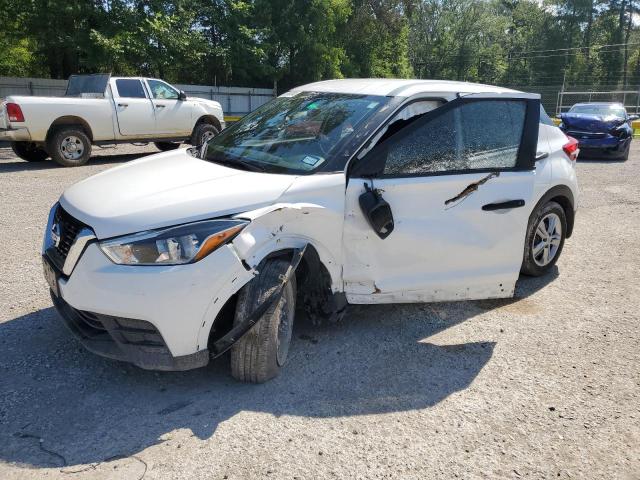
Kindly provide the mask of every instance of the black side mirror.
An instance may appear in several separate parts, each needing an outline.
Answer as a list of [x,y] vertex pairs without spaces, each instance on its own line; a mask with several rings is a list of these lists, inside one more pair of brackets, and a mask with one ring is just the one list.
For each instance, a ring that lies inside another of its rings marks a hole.
[[633,114],[635,115],[629,115],[628,117],[628,121],[631,122],[639,119],[640,117],[640,116]]
[[186,93],[182,90],[180,90],[178,100],[183,101],[184,101],[188,98],[187,97]]
[[359,203],[362,211],[372,228],[381,239],[385,239],[391,234],[394,229],[394,221],[392,211],[390,205],[381,196],[380,191],[371,189],[369,185],[365,184],[366,191],[359,198]]

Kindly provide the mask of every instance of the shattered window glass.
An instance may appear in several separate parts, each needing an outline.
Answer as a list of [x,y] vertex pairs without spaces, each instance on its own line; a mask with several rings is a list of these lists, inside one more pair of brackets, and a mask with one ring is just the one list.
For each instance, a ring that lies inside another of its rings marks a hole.
[[525,101],[513,100],[488,100],[466,103],[428,121],[409,126],[396,137],[389,139],[388,150],[384,174],[389,175],[411,175],[427,173],[515,167],[524,125],[526,106]]

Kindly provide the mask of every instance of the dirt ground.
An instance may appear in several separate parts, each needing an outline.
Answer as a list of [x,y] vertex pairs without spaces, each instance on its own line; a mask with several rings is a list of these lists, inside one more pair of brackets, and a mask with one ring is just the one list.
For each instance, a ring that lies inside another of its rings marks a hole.
[[585,161],[578,164],[582,193],[576,226],[555,272],[544,279],[521,278],[514,300],[352,308],[341,325],[320,327],[297,323],[289,361],[281,377],[261,386],[239,384],[228,375],[228,359],[221,359],[203,369],[184,373],[154,373],[98,357],[85,351],[64,328],[51,307],[38,253],[47,212],[64,188],[85,177],[131,159],[154,152],[154,147],[125,147],[102,151],[86,166],[68,170],[49,163],[32,164],[16,159],[8,149],[0,149],[0,271],[0,479],[174,479],[191,478],[224,479],[261,478],[288,479],[350,478],[452,479],[539,478],[639,479],[640,470],[640,144],[626,163]]

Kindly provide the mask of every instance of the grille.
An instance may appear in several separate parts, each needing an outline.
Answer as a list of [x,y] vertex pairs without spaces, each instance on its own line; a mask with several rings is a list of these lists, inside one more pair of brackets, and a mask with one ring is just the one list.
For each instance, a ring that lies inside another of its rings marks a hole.
[[59,244],[56,248],[56,251],[63,261],[65,260],[73,243],[81,229],[85,227],[86,225],[76,219],[66,212],[62,207],[58,207],[55,216],[55,223],[59,224],[60,232],[60,240]]
[[607,134],[606,133],[598,132],[593,132],[575,131],[569,130],[567,133],[571,136],[575,138],[594,139],[603,138],[607,136]]

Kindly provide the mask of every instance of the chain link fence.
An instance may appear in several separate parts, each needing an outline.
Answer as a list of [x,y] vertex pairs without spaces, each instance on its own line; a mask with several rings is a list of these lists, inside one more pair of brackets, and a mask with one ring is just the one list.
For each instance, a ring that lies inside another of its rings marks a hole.
[[[243,116],[259,107],[273,98],[276,93],[271,89],[242,87],[228,87],[199,85],[173,84],[177,88],[183,90],[189,96],[203,98],[218,101],[221,105],[226,117],[233,119]],[[45,96],[62,96],[66,93],[67,81],[62,80],[35,78],[0,77],[0,98],[12,95]]]

